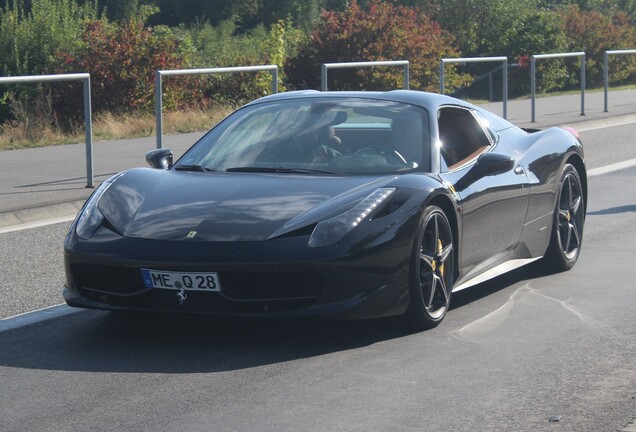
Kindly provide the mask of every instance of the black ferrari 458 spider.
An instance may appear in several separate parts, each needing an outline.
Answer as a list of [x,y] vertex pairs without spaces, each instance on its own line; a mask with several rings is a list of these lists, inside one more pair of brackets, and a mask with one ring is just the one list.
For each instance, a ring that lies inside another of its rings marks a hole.
[[366,318],[401,315],[416,329],[437,326],[448,310],[452,293],[540,258],[545,266],[565,271],[576,263],[581,247],[586,208],[587,184],[582,145],[573,129],[524,130],[474,105],[443,95],[401,90],[385,92],[291,92],[269,96],[245,105],[219,123],[174,163],[170,150],[158,148],[145,156],[152,168],[136,168],[118,174],[103,182],[93,193],[73,223],[65,241],[66,301],[71,306],[112,310],[166,311],[254,316],[326,316],[338,318]]

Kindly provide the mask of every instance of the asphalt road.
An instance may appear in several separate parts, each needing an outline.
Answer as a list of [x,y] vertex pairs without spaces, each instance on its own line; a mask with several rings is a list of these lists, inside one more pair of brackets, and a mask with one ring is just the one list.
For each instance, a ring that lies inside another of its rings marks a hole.
[[[634,295],[636,232],[633,227],[636,208],[636,167],[590,177],[590,193],[584,243],[578,264],[570,272],[546,275],[537,266],[520,270],[454,295],[453,308],[438,329],[415,334],[405,331],[396,319],[356,322],[219,320],[207,318],[158,316],[129,317],[97,311],[81,311],[14,328],[0,327],[0,431],[457,431],[620,431],[636,414],[636,299]],[[60,303],[63,278],[61,249],[68,222],[0,234],[0,275],[4,280],[0,293],[0,318]],[[582,132],[589,169],[636,158],[636,124]],[[561,416],[559,422],[549,423],[550,416]]]

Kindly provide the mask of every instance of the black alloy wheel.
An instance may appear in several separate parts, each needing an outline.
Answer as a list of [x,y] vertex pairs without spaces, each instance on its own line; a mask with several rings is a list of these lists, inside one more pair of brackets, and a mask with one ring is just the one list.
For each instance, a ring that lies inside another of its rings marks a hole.
[[584,195],[580,177],[575,167],[567,163],[564,168],[559,187],[553,225],[552,235],[546,256],[547,264],[555,270],[560,271],[568,270],[573,267],[577,260],[579,255],[583,238],[583,231],[585,219],[585,207]]
[[455,264],[453,234],[448,220],[444,213],[439,207],[431,206],[423,213],[417,235],[412,257],[409,293],[412,300],[406,315],[412,327],[419,330],[435,327],[442,321],[449,307],[454,279]]

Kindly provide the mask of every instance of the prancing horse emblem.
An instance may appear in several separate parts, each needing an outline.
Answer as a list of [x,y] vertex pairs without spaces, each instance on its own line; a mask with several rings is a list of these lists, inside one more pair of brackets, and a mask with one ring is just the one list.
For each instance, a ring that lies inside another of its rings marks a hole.
[[177,291],[177,298],[180,304],[183,304],[187,298],[187,295],[184,289],[181,289]]

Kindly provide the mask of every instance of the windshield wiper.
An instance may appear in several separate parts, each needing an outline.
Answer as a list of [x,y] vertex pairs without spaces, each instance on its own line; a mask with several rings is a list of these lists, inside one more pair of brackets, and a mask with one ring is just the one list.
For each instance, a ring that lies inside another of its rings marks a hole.
[[178,165],[174,167],[175,170],[180,171],[188,171],[207,172],[211,172],[215,171],[215,170],[199,165],[194,164],[192,165]]
[[302,173],[335,174],[334,172],[313,169],[303,168],[272,167],[262,167],[246,166],[244,167],[234,167],[226,169],[226,172],[246,172],[269,173]]

